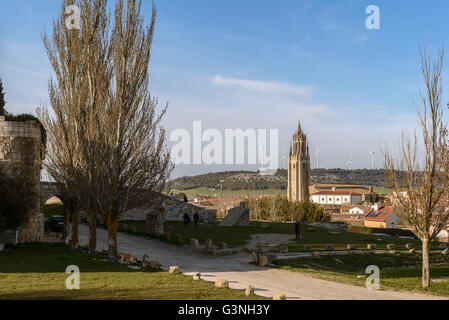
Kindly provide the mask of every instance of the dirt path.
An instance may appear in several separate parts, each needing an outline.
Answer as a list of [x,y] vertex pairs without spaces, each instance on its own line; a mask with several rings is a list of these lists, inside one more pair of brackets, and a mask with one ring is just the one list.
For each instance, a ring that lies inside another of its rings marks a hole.
[[[271,297],[276,293],[286,294],[287,299],[309,299],[313,300],[326,299],[348,299],[352,300],[367,299],[371,300],[380,299],[390,300],[409,299],[436,299],[440,297],[416,293],[406,292],[384,291],[369,290],[362,287],[347,285],[313,278],[306,274],[275,269],[261,268],[248,264],[249,258],[247,252],[224,257],[217,257],[194,253],[190,248],[173,246],[156,240],[145,239],[124,234],[118,234],[118,250],[140,256],[149,255],[150,259],[159,261],[165,269],[175,265],[180,267],[181,271],[186,274],[191,274],[195,272],[200,272],[204,280],[213,282],[218,278],[227,279],[232,289],[244,289],[249,285],[254,285],[256,294],[267,297]],[[107,249],[107,231],[98,228],[97,235],[97,250]],[[80,225],[80,245],[88,245],[88,226]]]

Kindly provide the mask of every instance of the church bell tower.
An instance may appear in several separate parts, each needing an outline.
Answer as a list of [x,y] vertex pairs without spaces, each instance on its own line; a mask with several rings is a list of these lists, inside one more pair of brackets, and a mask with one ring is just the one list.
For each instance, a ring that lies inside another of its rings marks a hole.
[[288,186],[287,195],[289,201],[304,201],[309,200],[310,163],[310,159],[309,148],[306,135],[303,132],[299,122],[297,131],[293,136],[293,140],[290,146],[288,165]]

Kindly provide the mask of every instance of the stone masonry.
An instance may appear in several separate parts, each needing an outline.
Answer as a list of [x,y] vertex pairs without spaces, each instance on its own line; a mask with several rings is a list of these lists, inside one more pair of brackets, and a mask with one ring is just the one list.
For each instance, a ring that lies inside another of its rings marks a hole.
[[[17,121],[5,121],[5,116],[0,116],[0,165],[8,171],[8,166],[14,163],[19,163],[21,168],[23,168],[29,177],[29,183],[32,184],[38,194],[40,193],[40,172],[44,155],[41,140],[41,125],[36,121],[19,122]],[[36,198],[36,205],[27,224],[19,228],[18,242],[22,243],[43,241],[44,233],[44,218],[41,212],[41,202],[39,198]]]
[[229,210],[227,215],[219,224],[219,226],[249,226],[250,216],[250,209],[245,206],[245,202],[240,202],[240,206],[232,208]]
[[[184,202],[177,199],[173,199],[167,196],[159,194],[163,197],[162,201],[163,215],[163,221],[183,221],[183,217],[186,212],[193,222],[194,213],[198,213],[200,217],[200,222],[212,224],[217,224],[217,210],[210,210],[187,203]],[[136,208],[129,210],[123,214],[121,221],[131,220],[136,221],[145,221],[147,217],[147,214],[153,214],[160,209],[154,205],[151,204],[146,206]]]

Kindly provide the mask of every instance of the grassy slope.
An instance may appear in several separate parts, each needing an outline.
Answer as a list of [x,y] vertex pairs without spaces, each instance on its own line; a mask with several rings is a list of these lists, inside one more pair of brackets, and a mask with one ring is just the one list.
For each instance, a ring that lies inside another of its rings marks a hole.
[[273,189],[255,190],[225,190],[224,189],[222,193],[219,188],[218,190],[210,188],[198,187],[200,188],[196,188],[187,190],[182,190],[174,189],[170,191],[176,194],[181,193],[185,193],[189,199],[194,198],[198,196],[212,196],[217,195],[215,196],[232,197],[242,197],[246,195],[251,196],[271,196],[279,194],[286,196],[286,190]]
[[[0,299],[138,299],[161,300],[196,299],[247,299],[243,292],[235,290],[219,289],[204,281],[196,281],[183,275],[174,275],[167,272],[147,268],[135,271],[121,264],[112,264],[106,261],[100,261],[107,256],[99,254],[93,257],[81,251],[72,252],[65,244],[33,244],[18,247],[13,250],[5,252],[0,252]],[[68,265],[75,265],[80,268],[81,290],[66,290],[65,281],[68,276],[65,271]],[[261,297],[254,297],[251,299],[261,299]]]
[[[366,278],[357,278],[357,276],[365,275],[366,266],[373,265],[379,266],[380,272],[380,281],[381,289],[400,289],[432,293],[435,294],[449,296],[449,280],[438,282],[432,282],[431,287],[428,291],[421,289],[421,256],[418,254],[398,253],[396,254],[386,254],[346,255],[336,257],[344,263],[335,261],[335,257],[327,256],[323,256],[319,258],[301,258],[275,261],[274,265],[279,268],[309,273],[315,277],[361,286],[365,286]],[[442,265],[435,265],[431,267],[431,274],[432,278],[448,277],[449,273],[449,257],[438,254],[432,254],[431,259],[432,263]]]

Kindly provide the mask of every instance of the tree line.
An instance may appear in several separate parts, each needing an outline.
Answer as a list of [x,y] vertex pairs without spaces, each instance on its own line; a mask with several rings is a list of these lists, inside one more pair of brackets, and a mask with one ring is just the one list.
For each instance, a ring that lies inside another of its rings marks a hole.
[[324,211],[322,207],[309,201],[290,201],[284,196],[278,195],[274,197],[250,198],[246,201],[246,205],[250,210],[250,219],[263,220],[277,222],[292,222],[296,221],[305,222],[325,222],[330,221],[330,215]]

